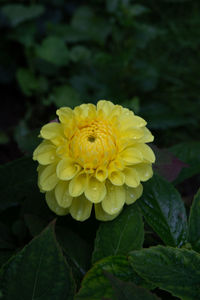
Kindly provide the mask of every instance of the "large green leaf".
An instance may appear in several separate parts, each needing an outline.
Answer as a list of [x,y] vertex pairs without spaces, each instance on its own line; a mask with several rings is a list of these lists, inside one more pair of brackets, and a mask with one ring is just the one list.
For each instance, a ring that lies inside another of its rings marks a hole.
[[180,246],[185,243],[187,234],[187,219],[185,210],[183,202],[178,192],[173,185],[169,183],[162,178],[157,175],[154,175],[153,178],[144,184],[144,192],[141,198],[138,202],[146,221],[155,231],[160,237],[166,245],[175,246]]
[[74,282],[72,278],[70,270],[55,239],[53,225],[51,223],[39,236],[34,239],[21,251],[9,260],[3,267],[0,274],[0,290],[4,300],[35,299],[45,300],[64,299],[68,300],[73,299],[74,291]]
[[109,273],[105,272],[104,273],[105,275],[109,280],[112,286],[114,293],[115,298],[113,299],[120,300],[143,300],[141,299],[148,300],[156,300],[160,299],[155,295],[150,292],[146,289],[138,286],[136,285],[132,282],[125,282],[121,280],[118,279]]
[[[14,251],[12,250],[4,250],[0,249],[0,269],[4,263],[5,264],[8,260],[14,253]],[[1,296],[0,298],[1,300]]]
[[179,175],[175,182],[176,184],[181,182],[188,178],[200,173],[200,144],[199,140],[194,142],[187,142],[181,143],[170,148],[169,149],[170,151],[182,161],[188,164],[188,168],[184,168]]
[[37,46],[36,51],[37,56],[59,67],[64,66],[66,66],[68,64],[70,57],[69,52],[66,46],[64,41],[62,39],[55,37],[48,36],[48,37],[43,40],[41,45]]
[[110,255],[116,255],[120,254],[125,255],[132,250],[136,250],[141,248],[144,240],[144,227],[141,215],[137,208],[137,207],[134,203],[133,205],[126,207],[120,215],[114,220],[110,222],[102,223],[101,224],[97,232],[95,243],[95,246],[93,254],[93,262],[103,258]]
[[184,300],[190,300],[199,299],[200,291],[200,255],[196,252],[191,250],[174,248],[161,246],[157,246],[148,249],[144,249],[139,251],[134,251],[130,253],[130,261],[138,274],[158,287],[162,289],[172,293],[174,295],[179,297]]
[[81,288],[75,299],[78,300],[101,300],[104,298],[108,298],[113,296],[113,291],[110,283],[107,277],[105,277],[104,272],[108,272],[112,274],[118,278],[124,281],[131,281],[138,285],[146,285],[146,282],[139,276],[137,274],[131,267],[126,257],[124,256],[110,256],[100,261],[93,266],[83,279]]
[[36,173],[37,164],[30,158],[22,158],[0,166],[0,188],[1,192],[0,207],[0,211],[17,204],[23,202],[26,198],[32,199],[37,198],[41,198],[41,194],[37,186],[37,171]]
[[191,207],[189,219],[189,229],[188,240],[192,245],[195,250],[200,252],[200,188],[199,190],[195,196]]
[[44,11],[44,7],[42,5],[38,4],[34,4],[27,6],[20,4],[9,4],[4,6],[3,6],[1,10],[3,14],[7,17],[12,27],[13,26],[14,27],[23,22],[28,20],[33,19],[40,16]]

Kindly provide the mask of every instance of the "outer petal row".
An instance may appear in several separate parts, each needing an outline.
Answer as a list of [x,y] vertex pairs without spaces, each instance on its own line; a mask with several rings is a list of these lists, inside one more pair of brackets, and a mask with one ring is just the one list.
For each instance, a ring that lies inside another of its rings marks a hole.
[[[93,204],[83,195],[75,198],[70,198],[69,195],[64,197],[62,192],[64,186],[57,186],[55,190],[46,193],[46,200],[48,205],[50,209],[58,215],[65,215],[69,213],[71,214],[73,218],[79,221],[84,221],[89,218],[91,213]],[[116,197],[112,197],[110,193],[112,204],[119,206],[116,209],[115,213],[113,213],[113,210],[105,210],[105,207],[108,207],[106,202],[99,203],[95,204],[95,214],[97,219],[102,221],[106,221],[113,220],[116,216],[120,214],[124,204],[124,201],[119,201],[119,197],[115,204],[113,201],[115,201]],[[131,204],[137,200],[141,196],[143,189],[141,184],[137,188],[133,189],[134,188],[125,187],[121,188],[117,187],[115,189],[115,193],[112,189],[112,195],[115,196],[120,190],[120,196],[124,195],[124,199],[126,198],[126,204]],[[61,199],[65,199],[67,201],[61,201],[58,196],[58,190],[60,190],[59,193],[61,193]],[[65,207],[68,201],[69,206]],[[66,181],[61,184],[66,184]],[[107,189],[110,190],[110,188]]]
[[37,160],[41,165],[47,165],[52,163],[55,162],[56,158],[56,149],[55,145],[50,142],[45,140],[46,141],[44,141],[38,145],[38,146],[35,150],[33,154],[33,160]]

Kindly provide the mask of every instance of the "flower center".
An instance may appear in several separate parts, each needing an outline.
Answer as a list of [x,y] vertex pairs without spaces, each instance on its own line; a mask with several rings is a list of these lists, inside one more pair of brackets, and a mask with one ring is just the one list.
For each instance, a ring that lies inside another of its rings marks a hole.
[[78,161],[81,166],[85,169],[95,169],[102,165],[105,166],[115,157],[116,152],[116,148],[115,139],[111,126],[107,122],[103,121],[98,121],[94,120],[89,124],[83,127],[77,129],[71,140],[70,145],[70,153],[72,157]]

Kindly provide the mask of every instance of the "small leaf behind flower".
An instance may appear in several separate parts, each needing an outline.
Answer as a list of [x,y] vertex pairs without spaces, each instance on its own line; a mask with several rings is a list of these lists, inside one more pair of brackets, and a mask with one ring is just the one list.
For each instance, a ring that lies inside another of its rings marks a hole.
[[103,258],[110,255],[116,255],[121,254],[126,255],[129,251],[134,250],[140,249],[142,247],[144,239],[144,225],[142,219],[142,217],[135,204],[134,204],[125,208],[121,214],[117,218],[110,222],[101,223],[96,235],[94,252],[93,253],[93,262]]
[[167,149],[160,149],[156,146],[155,145],[151,145],[151,147],[153,150],[156,156],[156,161],[154,165],[153,164],[154,169],[159,175],[164,177],[167,181],[172,182],[178,177],[180,173],[183,168],[187,168],[190,166],[183,162],[179,159],[171,152]]
[[186,142],[178,144],[170,148],[169,150],[182,161],[187,164],[188,164],[188,168],[186,168],[182,169],[178,177],[175,182],[177,184],[183,181],[188,178],[200,173],[200,143],[199,141],[195,141],[193,142]]

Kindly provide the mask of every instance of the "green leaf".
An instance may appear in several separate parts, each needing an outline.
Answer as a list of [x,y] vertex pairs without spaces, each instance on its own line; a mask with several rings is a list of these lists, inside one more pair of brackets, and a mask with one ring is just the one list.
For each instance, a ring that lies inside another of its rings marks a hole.
[[159,246],[148,248],[138,251],[133,251],[130,255],[130,261],[138,274],[158,287],[171,293],[175,296],[179,297],[184,300],[193,300],[199,298],[200,290],[199,280],[200,278],[200,256],[197,252],[190,250]]
[[105,40],[111,31],[110,21],[105,22],[105,19],[100,17],[100,15],[96,13],[88,6],[80,6],[75,12],[72,19],[71,24],[71,30],[75,36],[76,37],[77,37],[76,41],[84,41],[91,40],[101,44],[103,44]]
[[144,184],[144,192],[141,198],[138,203],[147,222],[154,230],[160,237],[166,245],[175,246],[179,247],[186,242],[187,230],[187,219],[184,205],[180,195],[173,185],[167,182],[167,181],[155,174],[152,179]]
[[3,14],[7,17],[12,27],[14,27],[21,23],[26,21],[32,19],[36,18],[42,15],[44,11],[44,6],[39,4],[34,4],[27,6],[20,4],[10,4],[3,6],[1,10]]
[[21,120],[19,124],[16,127],[14,133],[14,137],[17,143],[20,150],[27,155],[32,155],[33,152],[40,142],[39,137],[38,139],[39,131],[41,130],[37,129],[31,130],[27,127],[27,125],[26,121],[22,120]]
[[93,262],[101,259],[107,256],[114,255],[119,255],[117,254],[126,255],[130,251],[139,249],[142,247],[144,239],[144,226],[141,215],[138,210],[136,205],[134,203],[133,205],[126,207],[123,211],[117,218],[110,222],[101,223],[96,235],[95,244],[93,255]]
[[184,142],[169,148],[170,151],[182,161],[188,164],[188,168],[183,169],[175,182],[175,184],[179,183],[183,181],[188,178],[200,173],[200,142]]
[[129,11],[132,16],[139,16],[145,13],[151,12],[150,11],[150,9],[149,8],[139,4],[134,4],[136,5],[132,5],[129,7]]
[[27,69],[21,68],[19,69],[18,69],[16,74],[17,80],[22,91],[26,96],[33,96],[31,95],[35,92],[44,92],[46,91],[48,87],[48,83],[45,77],[40,76],[36,78],[34,74],[29,70]]
[[[0,269],[4,263],[5,264],[14,253],[14,250],[6,250],[8,249],[4,250],[0,249]],[[0,292],[0,297],[1,295],[1,290]],[[1,300],[1,296],[0,298]]]
[[80,45],[76,45],[78,46],[74,46],[70,51],[70,57],[73,62],[84,62],[84,63],[91,57],[91,53],[88,48],[85,47]]
[[89,244],[77,234],[66,227],[56,226],[56,232],[57,238],[63,250],[70,258],[73,263],[79,271],[82,276],[84,275],[89,268],[90,263],[91,259],[91,248]]
[[53,222],[37,237],[31,241],[28,245],[5,264],[1,270],[0,277],[1,278],[0,285],[0,290],[3,295],[3,299],[7,300],[30,299],[41,299],[45,300],[56,299],[73,299],[74,291],[74,282],[72,278],[70,270],[55,239]]
[[119,3],[119,0],[106,0],[106,10],[111,13],[115,12],[118,7]]
[[2,130],[0,130],[0,145],[3,145],[9,143],[10,139],[8,135]]
[[36,198],[41,199],[41,194],[37,186],[37,171],[36,173],[37,163],[33,162],[32,158],[22,158],[0,166],[0,188],[1,192],[0,207],[0,211],[7,209],[9,207],[17,205],[18,203],[22,203],[27,198],[32,201]]
[[108,298],[113,296],[113,292],[109,280],[104,276],[104,271],[108,272],[112,274],[118,278],[124,281],[131,281],[138,285],[146,286],[146,282],[140,277],[137,274],[131,267],[126,257],[124,256],[110,256],[100,261],[93,266],[89,271],[84,278],[82,282],[81,288],[79,292],[75,298],[77,300],[83,299],[84,300],[102,300],[103,297]]
[[43,40],[41,45],[37,46],[36,49],[36,53],[38,57],[51,63],[59,67],[65,66],[68,65],[70,57],[69,52],[65,43],[62,39],[55,37],[48,36],[48,37]]
[[37,31],[37,27],[35,26],[35,22],[33,21],[34,22],[25,23],[21,24],[14,29],[9,35],[9,38],[13,40],[17,41],[23,45],[23,46],[28,47],[32,46],[35,42],[35,38]]
[[115,299],[118,300],[139,300],[143,299],[148,300],[158,300],[161,298],[158,298],[158,297],[147,290],[138,286],[131,282],[125,282],[118,279],[109,273],[108,272],[104,272],[104,274],[109,280],[112,286],[114,293]]
[[59,108],[63,106],[68,106],[73,107],[81,104],[80,97],[80,96],[77,91],[70,86],[66,85],[62,85],[54,88],[52,94],[47,98],[49,99],[44,100],[46,105],[47,104],[53,103]]
[[20,87],[23,93],[27,96],[31,96],[33,91],[37,89],[37,81],[34,75],[30,70],[22,68],[21,68],[17,70],[16,76]]
[[196,251],[200,252],[200,188],[194,198],[190,211],[189,222],[189,229],[188,240]]

